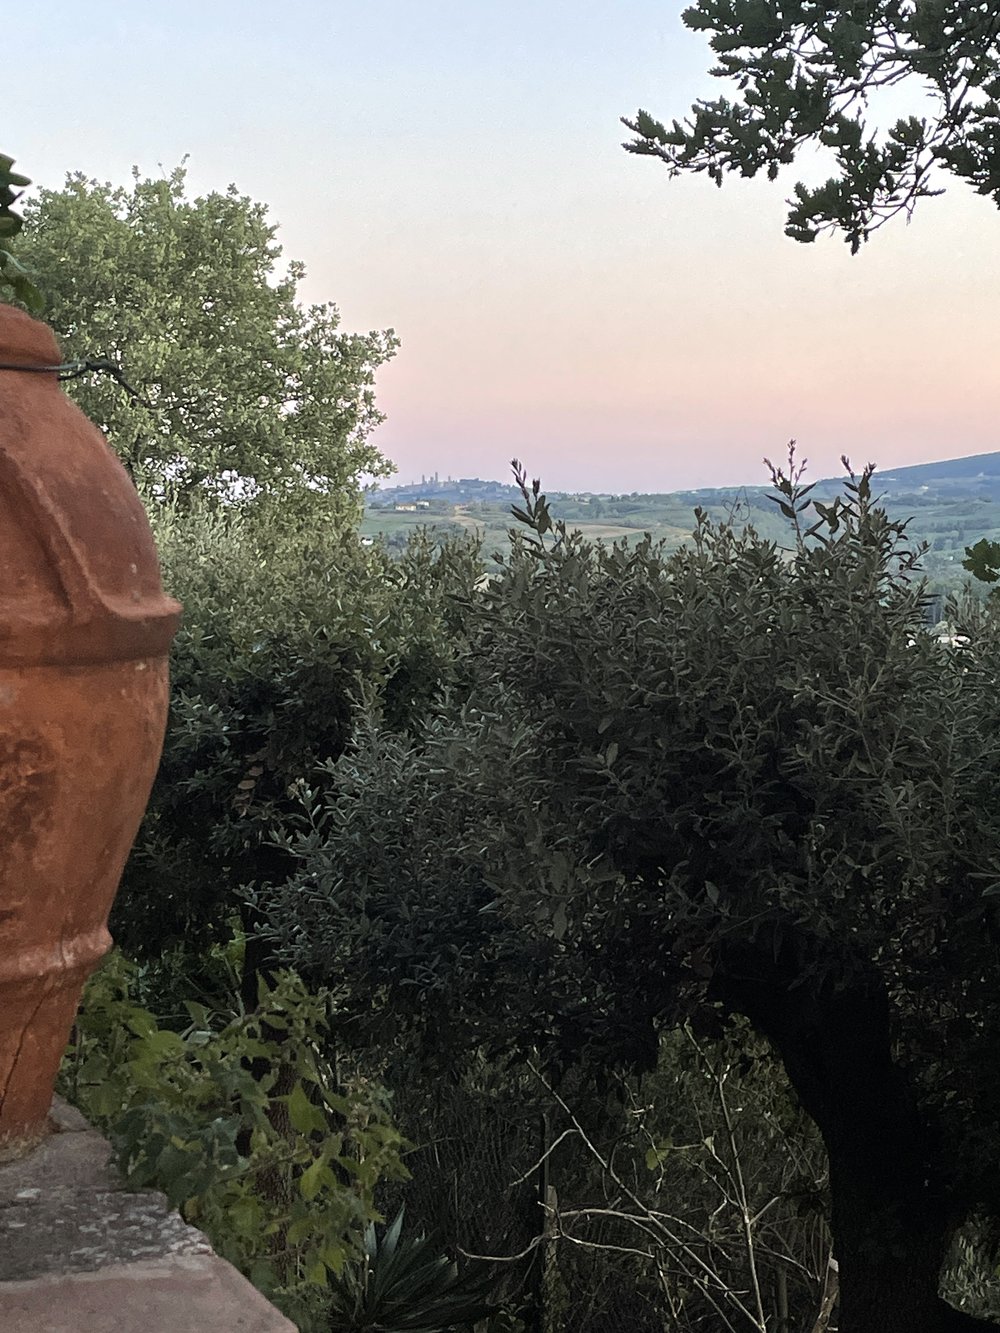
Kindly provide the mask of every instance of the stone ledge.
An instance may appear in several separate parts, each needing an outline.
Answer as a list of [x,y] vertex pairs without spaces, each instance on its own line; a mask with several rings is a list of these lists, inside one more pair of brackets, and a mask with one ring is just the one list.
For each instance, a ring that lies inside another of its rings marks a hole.
[[213,1253],[205,1235],[185,1223],[157,1191],[130,1191],[109,1165],[110,1146],[74,1109],[56,1099],[51,1120],[52,1133],[26,1157],[0,1165],[0,1328],[5,1333],[294,1333],[294,1327],[233,1267]]
[[33,1281],[0,1283],[0,1325],[5,1333],[267,1333],[295,1333],[295,1326],[283,1316],[227,1262],[210,1253],[199,1255],[183,1255],[157,1261],[110,1265],[93,1272],[49,1276]]

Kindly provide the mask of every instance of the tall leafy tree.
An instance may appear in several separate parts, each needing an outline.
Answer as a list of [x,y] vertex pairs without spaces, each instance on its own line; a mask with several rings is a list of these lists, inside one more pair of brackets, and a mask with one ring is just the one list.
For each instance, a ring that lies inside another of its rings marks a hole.
[[[1000,5],[994,0],[791,0],[700,0],[682,14],[687,27],[708,34],[718,62],[711,73],[735,84],[734,95],[696,102],[687,118],[666,125],[643,110],[623,122],[636,136],[624,147],[665,161],[672,173],[705,171],[719,186],[729,172],[751,177],[764,170],[771,180],[806,147],[821,146],[833,152],[836,172],[820,186],[796,184],[785,231],[796,240],[810,242],[823,232],[841,232],[855,253],[876,229],[899,214],[909,215],[919,199],[940,192],[940,169],[968,182],[979,193],[1000,203]],[[896,117],[883,131],[878,114],[880,94],[905,85],[923,94],[917,113]]]
[[829,1152],[834,1242],[841,1272],[841,1333],[958,1333],[988,1326],[942,1301],[938,1288],[952,1236],[970,1215],[1000,1217],[1000,1081],[992,1054],[1000,1034],[996,979],[1000,926],[996,905],[1000,758],[995,623],[986,611],[966,647],[948,647],[920,631],[922,590],[904,532],[874,502],[868,473],[851,479],[843,498],[814,508],[796,476],[778,475],[778,500],[797,532],[791,549],[701,520],[692,545],[669,557],[650,542],[602,549],[553,524],[543,497],[527,490],[522,515],[530,530],[478,602],[474,684],[440,710],[418,745],[373,732],[332,767],[329,795],[312,797],[310,819],[296,845],[301,870],[270,902],[271,933],[286,959],[337,985],[359,1023],[411,1020],[431,1048],[542,1046],[553,1059],[650,1063],[664,1026],[742,1014],[772,1045]]
[[391,471],[369,436],[381,419],[374,402],[373,376],[398,345],[392,332],[344,333],[335,305],[301,306],[296,295],[304,270],[297,262],[280,268],[281,249],[266,208],[231,189],[191,199],[182,166],[164,178],[135,178],[127,189],[72,175],[61,190],[43,190],[26,208],[27,231],[19,240],[19,252],[46,296],[46,316],[62,339],[66,358],[108,358],[121,368],[139,396],[130,396],[111,378],[87,377],[69,389],[90,417],[101,427],[137,480],[184,500],[197,494],[250,506],[279,500],[287,523],[298,506],[313,512],[354,512],[362,477]]

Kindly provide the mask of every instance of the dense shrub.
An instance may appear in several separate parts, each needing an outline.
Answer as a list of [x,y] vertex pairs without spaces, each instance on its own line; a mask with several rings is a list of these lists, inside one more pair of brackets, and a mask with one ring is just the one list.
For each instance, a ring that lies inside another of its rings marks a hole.
[[[160,773],[116,905],[112,926],[117,939],[134,957],[158,956],[171,941],[197,947],[228,932],[232,915],[242,905],[241,888],[287,877],[287,860],[274,838],[320,763],[341,754],[353,732],[358,703],[377,698],[388,724],[405,731],[425,715],[433,700],[462,670],[457,658],[470,591],[481,572],[476,545],[462,540],[439,547],[418,533],[398,561],[376,548],[362,547],[353,529],[282,531],[233,513],[151,506],[168,588],[185,604],[184,620],[173,651],[171,710]],[[251,1004],[257,985],[251,974],[245,998]]]

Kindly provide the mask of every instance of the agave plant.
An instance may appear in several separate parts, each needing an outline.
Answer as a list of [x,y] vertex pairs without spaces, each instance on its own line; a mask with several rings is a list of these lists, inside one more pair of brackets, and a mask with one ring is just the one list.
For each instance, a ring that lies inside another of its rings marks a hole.
[[330,1278],[330,1333],[459,1333],[495,1313],[498,1307],[485,1299],[492,1280],[484,1269],[459,1271],[455,1262],[438,1252],[432,1241],[423,1235],[401,1239],[404,1211],[402,1207],[380,1238],[372,1224],[365,1231],[363,1256],[357,1263],[346,1266],[340,1275]]

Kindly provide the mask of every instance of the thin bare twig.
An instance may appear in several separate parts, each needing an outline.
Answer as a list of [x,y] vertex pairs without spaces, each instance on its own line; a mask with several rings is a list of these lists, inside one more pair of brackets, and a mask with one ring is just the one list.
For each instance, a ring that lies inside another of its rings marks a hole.
[[[528,1067],[569,1119],[587,1149],[637,1211],[647,1222],[641,1226],[644,1230],[651,1224],[679,1253],[674,1258],[681,1264],[680,1254],[707,1278],[718,1286],[724,1295],[759,1333],[766,1333],[766,1322],[758,1318],[733,1290],[728,1287],[710,1265],[655,1214],[651,1212],[638,1196],[621,1180],[611,1165],[588,1136],[572,1110],[536,1065],[529,1061]],[[567,1240],[582,1244],[577,1238],[566,1236]]]
[[536,1173],[555,1149],[567,1138],[575,1137],[576,1129],[566,1129],[523,1174],[511,1182],[508,1188],[513,1188],[523,1183]]

